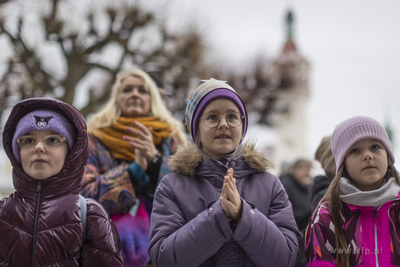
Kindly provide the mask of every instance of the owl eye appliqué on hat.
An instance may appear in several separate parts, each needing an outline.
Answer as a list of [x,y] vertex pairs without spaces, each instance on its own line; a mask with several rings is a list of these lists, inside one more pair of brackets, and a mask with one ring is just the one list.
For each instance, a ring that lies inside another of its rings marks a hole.
[[18,143],[17,138],[21,137],[32,131],[37,130],[48,130],[53,132],[66,138],[69,150],[72,150],[74,145],[77,134],[77,128],[67,119],[67,115],[63,113],[48,109],[39,109],[31,112],[22,117],[19,121],[16,127],[12,142],[13,149],[13,153],[17,161],[20,162],[20,152]]
[[54,117],[47,117],[41,118],[43,117],[34,116],[36,120],[36,124],[38,128],[45,128],[48,124],[49,120],[53,118]]

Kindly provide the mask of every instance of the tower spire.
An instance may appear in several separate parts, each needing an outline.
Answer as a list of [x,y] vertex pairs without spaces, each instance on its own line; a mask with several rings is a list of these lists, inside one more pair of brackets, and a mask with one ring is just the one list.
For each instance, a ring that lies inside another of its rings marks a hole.
[[294,31],[293,27],[294,21],[293,14],[291,10],[289,10],[287,11],[286,20],[286,34],[287,40],[292,40],[294,35]]

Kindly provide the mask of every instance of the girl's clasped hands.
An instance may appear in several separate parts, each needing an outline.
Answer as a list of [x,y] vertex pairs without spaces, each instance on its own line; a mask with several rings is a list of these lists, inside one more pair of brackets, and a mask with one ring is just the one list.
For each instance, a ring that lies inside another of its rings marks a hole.
[[232,168],[229,168],[225,177],[224,178],[224,182],[220,199],[222,208],[226,217],[227,217],[228,221],[234,220],[235,224],[236,224],[240,221],[242,213],[242,200],[236,186],[236,180],[233,176],[234,172]]

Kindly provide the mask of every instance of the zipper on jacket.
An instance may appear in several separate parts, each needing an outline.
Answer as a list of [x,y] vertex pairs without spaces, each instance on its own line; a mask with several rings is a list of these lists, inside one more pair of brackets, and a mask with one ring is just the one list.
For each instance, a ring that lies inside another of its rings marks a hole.
[[378,216],[377,217],[378,210],[376,209],[373,210],[374,216],[374,221],[375,237],[375,252],[374,250],[376,261],[376,266],[379,267],[378,254],[377,252],[378,246],[377,229],[376,220]]
[[34,225],[32,250],[31,265],[33,267],[35,262],[34,259],[36,243],[37,227],[39,212],[40,199],[41,195],[42,187],[42,181],[39,181],[37,188],[37,190],[36,190],[38,194],[37,197],[37,202],[35,212],[35,216]]

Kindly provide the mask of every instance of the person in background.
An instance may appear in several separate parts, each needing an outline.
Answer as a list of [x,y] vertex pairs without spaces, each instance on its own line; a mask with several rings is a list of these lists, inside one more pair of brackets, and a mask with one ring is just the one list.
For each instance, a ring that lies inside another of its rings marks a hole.
[[88,124],[88,131],[90,135],[89,156],[81,192],[84,196],[96,199],[106,208],[117,227],[121,240],[122,254],[126,266],[146,266],[150,260],[147,252],[149,241],[150,216],[154,192],[162,177],[171,171],[167,163],[170,155],[174,153],[178,145],[186,142],[183,124],[174,118],[163,103],[157,87],[149,75],[142,70],[136,69],[126,73],[119,73],[112,87],[111,97],[104,108],[93,116]]
[[283,160],[281,164],[280,165],[280,176],[282,176],[290,172],[290,171],[292,164],[291,162],[287,160]]
[[156,190],[151,220],[151,237],[149,249],[149,255],[157,267],[216,266],[293,266],[298,256],[298,239],[300,235],[297,229],[289,199],[279,179],[267,171],[270,164],[250,143],[241,144],[247,129],[247,114],[244,104],[233,88],[221,80],[210,79],[199,86],[188,98],[186,112],[186,122],[194,142],[181,147],[170,161],[172,172],[163,178]]
[[314,212],[307,229],[306,236],[306,261],[308,267],[319,266],[337,267],[342,266],[399,266],[400,260],[400,219],[399,215],[400,207],[400,176],[394,165],[395,161],[393,148],[390,140],[385,130],[379,122],[372,118],[364,116],[356,116],[343,121],[335,127],[331,139],[331,150],[335,158],[336,168],[336,174],[321,202]]
[[311,190],[311,197],[310,201],[312,210],[316,210],[315,209],[325,194],[329,186],[335,175],[336,171],[335,158],[331,151],[331,136],[327,136],[322,139],[320,144],[315,153],[315,158],[321,165],[325,172],[325,175],[319,175],[314,178],[313,184]]
[[312,213],[310,206],[310,202],[312,179],[310,175],[311,162],[303,159],[299,159],[289,168],[289,172],[281,176],[280,179],[289,197],[289,199],[292,204],[293,211],[294,215],[298,228],[302,234],[302,238],[300,242],[299,248],[299,252],[300,256],[296,266],[305,266],[304,257],[304,231],[306,228],[310,217]]
[[[4,148],[13,167],[13,181],[16,192],[5,198],[0,200],[0,266],[124,266],[117,229],[104,208],[98,203],[90,198],[86,200],[87,213],[84,219],[81,215],[79,193],[88,156],[88,137],[84,118],[78,110],[71,106],[58,100],[45,98],[33,98],[19,102],[14,106],[4,128],[3,137]],[[86,228],[82,223],[86,218]]]

